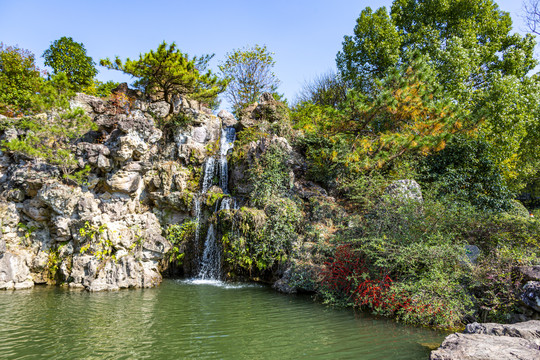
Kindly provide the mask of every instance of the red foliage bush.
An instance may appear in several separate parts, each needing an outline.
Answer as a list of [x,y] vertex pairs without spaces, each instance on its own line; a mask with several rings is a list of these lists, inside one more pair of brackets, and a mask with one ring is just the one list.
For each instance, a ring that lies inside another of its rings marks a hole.
[[348,245],[341,245],[336,248],[334,256],[331,261],[326,262],[322,275],[321,286],[329,297],[333,299],[339,298],[348,300],[356,307],[389,316],[395,316],[399,318],[412,318],[421,320],[423,324],[437,323],[437,318],[442,316],[451,315],[445,313],[444,305],[427,303],[420,298],[398,289],[389,275],[379,271],[377,275],[373,275],[376,271],[370,270],[369,265],[364,258]]

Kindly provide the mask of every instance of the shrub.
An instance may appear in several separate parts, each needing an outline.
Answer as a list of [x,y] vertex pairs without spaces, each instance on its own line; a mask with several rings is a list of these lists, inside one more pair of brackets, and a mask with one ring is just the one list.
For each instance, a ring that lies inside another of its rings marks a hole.
[[174,263],[180,266],[185,255],[185,247],[187,243],[194,240],[197,226],[196,222],[192,220],[185,222],[181,224],[170,224],[166,229],[166,236],[167,240],[172,244],[171,248],[167,254],[168,259],[170,263]]
[[70,174],[76,167],[76,161],[74,156],[69,147],[72,141],[80,137],[88,131],[97,129],[97,127],[81,108],[77,108],[70,111],[46,118],[34,118],[30,117],[4,120],[2,127],[13,126],[25,132],[18,137],[8,141],[4,140],[1,145],[4,150],[10,151],[34,159],[41,159],[55,165],[59,166],[63,174]]

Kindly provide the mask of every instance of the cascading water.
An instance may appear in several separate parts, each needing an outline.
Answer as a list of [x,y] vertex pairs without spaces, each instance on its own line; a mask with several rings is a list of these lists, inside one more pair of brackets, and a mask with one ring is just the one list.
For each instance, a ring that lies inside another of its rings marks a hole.
[[223,198],[221,203],[219,211],[220,210],[229,210],[231,209],[231,205],[232,199],[230,197],[227,197]]
[[234,147],[234,143],[236,135],[235,129],[232,127],[229,127],[222,129],[220,141],[220,149],[219,172],[219,184],[224,193],[228,195],[228,170],[227,155],[228,151]]
[[[209,223],[208,229],[204,245],[203,253],[199,263],[198,279],[203,280],[219,280],[221,275],[221,250],[217,238],[217,234],[213,223]],[[220,154],[218,172],[219,180],[219,184],[224,194],[228,194],[228,165],[226,156],[229,150],[233,148],[236,135],[234,128],[230,127],[222,129],[220,141]],[[205,163],[204,170],[204,175],[202,181],[201,195],[205,194],[212,185],[214,176],[216,172],[216,161],[214,157],[208,157]],[[228,210],[236,206],[236,202],[231,197],[227,196],[222,199],[219,210],[227,209]],[[200,204],[200,200],[197,196],[195,204],[195,209],[197,220],[197,225],[195,239],[197,245],[199,240]],[[218,209],[216,203],[215,213]]]
[[212,185],[213,183],[213,179],[215,172],[215,159],[214,157],[210,157],[206,159],[206,160],[204,168],[204,174],[202,184],[202,194],[205,194]]
[[198,253],[198,248],[200,232],[201,205],[201,195],[205,194],[211,186],[213,182],[213,178],[215,173],[215,160],[212,156],[206,159],[204,166],[204,172],[202,182],[202,187],[201,192],[194,197],[194,207],[196,227],[195,232],[195,249]]

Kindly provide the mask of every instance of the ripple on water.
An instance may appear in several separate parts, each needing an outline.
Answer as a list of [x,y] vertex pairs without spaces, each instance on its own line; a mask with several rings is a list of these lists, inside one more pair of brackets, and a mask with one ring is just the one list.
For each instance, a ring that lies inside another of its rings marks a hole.
[[248,284],[235,284],[191,279],[179,281],[167,280],[159,288],[100,293],[74,292],[65,289],[42,287],[22,292],[0,292],[0,359],[70,358],[101,359],[176,359],[180,358],[203,359],[274,359],[303,357],[313,359],[416,359],[427,358],[429,351],[418,344],[443,341],[444,334],[424,329],[417,329],[345,310],[332,309],[313,302],[309,297],[281,295],[263,286]]
[[240,289],[245,288],[264,287],[258,284],[242,283],[227,282],[213,279],[204,279],[192,278],[190,279],[176,280],[179,284],[198,285],[206,285],[213,286],[225,289]]

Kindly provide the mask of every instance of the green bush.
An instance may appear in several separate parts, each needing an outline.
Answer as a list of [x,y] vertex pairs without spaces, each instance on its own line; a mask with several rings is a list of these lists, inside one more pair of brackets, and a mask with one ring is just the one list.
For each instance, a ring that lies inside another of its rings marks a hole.
[[445,196],[462,201],[468,201],[480,210],[484,210],[500,212],[510,210],[512,206],[512,199],[513,195],[507,186],[501,169],[494,160],[492,156],[493,148],[488,142],[478,139],[473,139],[462,137],[454,137],[444,149],[424,159],[420,164],[420,174],[419,181],[422,185],[434,187],[440,196]]
[[[421,207],[417,203],[403,204],[390,210],[367,213],[358,228],[347,229],[334,240],[336,252],[326,264],[321,285],[318,289],[319,294],[328,303],[353,305],[375,313],[390,316],[410,324],[427,325],[445,328],[456,328],[468,321],[508,321],[512,313],[518,311],[518,299],[521,280],[512,270],[519,265],[540,264],[540,223],[534,219],[479,211],[471,204],[444,202],[434,198],[429,194],[424,194],[425,201]],[[480,254],[476,260],[469,260],[465,249],[468,244],[479,246]],[[345,254],[339,244],[345,244],[351,250]]]
[[185,248],[187,243],[194,240],[197,224],[195,221],[190,220],[185,222],[181,224],[170,224],[166,229],[166,236],[167,240],[172,244],[171,248],[167,254],[168,259],[170,263],[174,263],[180,266],[185,255]]
[[96,130],[97,126],[82,109],[78,108],[47,118],[42,117],[38,118],[29,117],[3,120],[0,124],[0,128],[4,128],[12,126],[24,132],[16,138],[2,141],[1,145],[4,150],[19,154],[34,159],[41,159],[59,167],[64,175],[69,174],[76,169],[76,161],[74,155],[71,151],[69,146],[71,142],[80,137],[90,130]]

